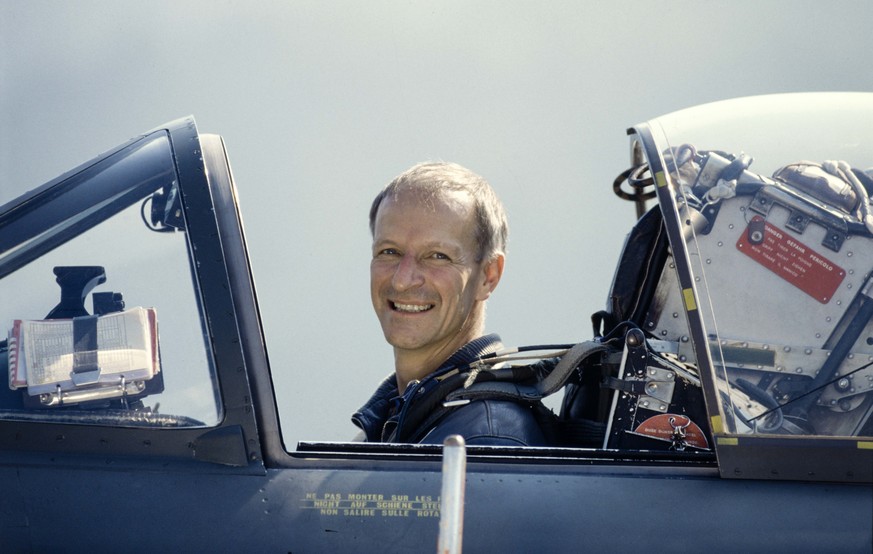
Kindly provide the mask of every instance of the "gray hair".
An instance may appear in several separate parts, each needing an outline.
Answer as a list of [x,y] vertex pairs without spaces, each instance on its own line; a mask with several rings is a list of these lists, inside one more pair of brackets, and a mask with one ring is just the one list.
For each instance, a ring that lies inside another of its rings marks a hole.
[[394,178],[375,198],[369,211],[369,223],[371,235],[375,235],[375,221],[380,206],[384,199],[390,195],[395,197],[404,191],[412,191],[425,194],[428,198],[440,198],[448,192],[463,192],[469,194],[473,201],[474,216],[476,221],[475,240],[478,247],[477,262],[492,258],[499,253],[505,253],[508,234],[508,223],[503,205],[488,182],[484,178],[460,165],[447,162],[424,162],[414,166]]

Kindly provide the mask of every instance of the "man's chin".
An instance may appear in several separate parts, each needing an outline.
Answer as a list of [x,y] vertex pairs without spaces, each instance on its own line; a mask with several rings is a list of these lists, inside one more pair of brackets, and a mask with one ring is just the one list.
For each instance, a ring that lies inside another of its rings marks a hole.
[[391,334],[392,335],[386,334],[385,338],[389,345],[398,350],[413,351],[421,349],[427,346],[427,341],[421,338]]

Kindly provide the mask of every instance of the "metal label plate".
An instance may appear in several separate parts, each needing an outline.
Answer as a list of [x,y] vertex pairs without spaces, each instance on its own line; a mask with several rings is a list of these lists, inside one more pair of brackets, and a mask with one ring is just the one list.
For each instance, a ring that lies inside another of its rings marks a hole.
[[[767,222],[760,216],[755,216],[741,235],[736,244],[737,249],[794,286],[824,304],[828,303],[846,276],[846,271],[833,262],[791,236],[786,232]],[[761,229],[761,222],[764,230],[762,239],[753,243],[750,239],[750,229]]]

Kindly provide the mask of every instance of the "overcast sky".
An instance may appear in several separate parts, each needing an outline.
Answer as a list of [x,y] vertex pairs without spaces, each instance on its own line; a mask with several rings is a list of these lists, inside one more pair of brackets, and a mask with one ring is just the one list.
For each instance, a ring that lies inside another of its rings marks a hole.
[[589,315],[603,307],[621,244],[634,219],[632,206],[612,196],[612,179],[629,165],[627,127],[659,115],[696,104],[739,96],[790,91],[873,90],[870,56],[873,51],[873,3],[866,1],[700,1],[446,2],[89,1],[65,2],[0,0],[0,204],[137,134],[192,113],[201,131],[225,137],[238,187],[286,440],[290,447],[300,439],[343,440],[354,434],[348,417],[392,368],[392,357],[370,307],[367,213],[372,196],[392,177],[416,162],[432,159],[454,160],[486,176],[505,202],[510,220],[510,245],[505,277],[489,303],[488,327],[513,345],[580,341],[592,337]]

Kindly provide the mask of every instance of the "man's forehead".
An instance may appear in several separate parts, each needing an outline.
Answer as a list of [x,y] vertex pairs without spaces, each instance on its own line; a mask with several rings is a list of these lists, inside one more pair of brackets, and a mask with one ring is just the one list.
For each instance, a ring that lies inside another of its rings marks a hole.
[[402,187],[395,190],[393,194],[387,195],[382,204],[389,203],[399,206],[408,206],[426,208],[436,211],[441,208],[448,208],[461,214],[469,212],[472,207],[473,199],[470,194],[464,191],[441,189],[431,189]]
[[[417,241],[425,242],[432,246],[442,245],[443,249],[451,246],[464,250],[475,249],[474,227],[475,223],[472,213],[472,203],[468,194],[451,191],[444,195],[434,196],[426,196],[408,190],[406,194],[391,195],[385,199],[377,215],[374,239],[377,243],[383,241],[394,241],[415,236]],[[432,214],[439,217],[436,221],[431,220],[425,225],[421,218],[426,218]]]

